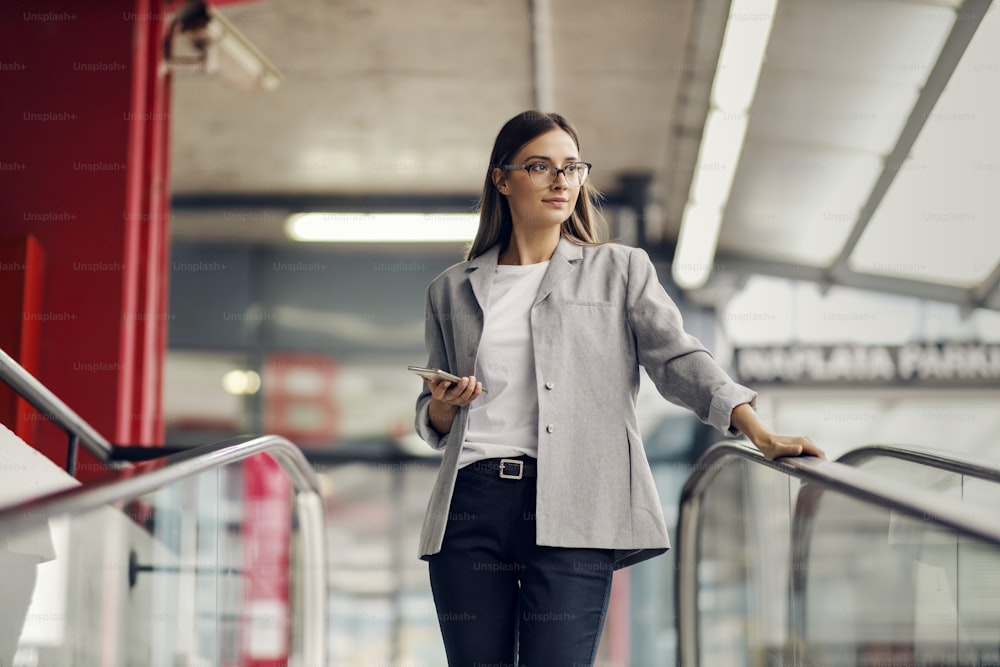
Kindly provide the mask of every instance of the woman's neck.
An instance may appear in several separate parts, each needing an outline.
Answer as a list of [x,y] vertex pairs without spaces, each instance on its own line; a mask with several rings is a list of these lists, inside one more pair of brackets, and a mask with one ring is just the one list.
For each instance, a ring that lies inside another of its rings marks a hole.
[[507,247],[503,249],[497,262],[502,265],[522,265],[535,264],[549,260],[555,251],[560,238],[560,228],[556,227],[552,230],[543,230],[534,234],[515,228],[511,234]]

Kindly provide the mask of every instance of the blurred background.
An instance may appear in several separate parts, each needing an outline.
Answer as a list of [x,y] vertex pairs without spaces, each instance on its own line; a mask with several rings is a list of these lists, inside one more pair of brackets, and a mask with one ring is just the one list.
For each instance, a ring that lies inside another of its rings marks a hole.
[[[963,56],[943,48],[962,16],[959,2],[806,2],[748,3],[731,19],[749,25],[747,44],[770,27],[755,93],[752,57],[741,53],[721,62],[728,3],[715,1],[460,3],[283,1],[234,4],[224,12],[283,73],[275,91],[243,93],[214,78],[176,74],[172,125],[171,314],[164,382],[164,415],[169,440],[199,442],[246,430],[287,433],[297,442],[321,448],[426,447],[412,436],[413,401],[421,383],[402,370],[425,359],[422,343],[424,290],[436,274],[463,257],[464,242],[308,243],[290,238],[287,217],[302,212],[473,214],[497,130],[510,116],[530,107],[557,110],[576,124],[614,236],[651,251],[662,279],[681,304],[687,324],[741,380],[762,391],[761,413],[780,432],[808,434],[832,455],[866,442],[917,443],[1000,455],[1000,321],[996,308],[1000,229],[994,192],[999,184],[1000,27],[991,13]],[[406,482],[397,502],[408,508],[400,580],[389,576],[391,559],[345,529],[334,553],[368,573],[336,576],[335,598],[351,622],[333,623],[345,647],[395,616],[390,601],[402,595],[401,643],[436,643],[421,563],[410,558],[431,478],[429,471],[361,473],[340,469],[331,478],[343,502],[383,503],[392,485]],[[634,569],[618,587],[617,612],[630,605],[633,666],[671,652],[670,556]],[[690,456],[716,437],[648,390],[640,412],[669,518]],[[677,241],[682,225],[713,225],[690,213],[700,194],[704,207],[721,198],[717,248],[681,260]],[[225,387],[227,373],[259,373],[260,392],[246,396]],[[621,652],[624,631],[611,624],[605,650]],[[671,266],[680,260],[693,265],[694,281]],[[761,362],[732,363],[765,348]],[[404,232],[420,240],[419,217]],[[899,358],[908,345],[920,361]],[[357,620],[359,603],[372,617]],[[878,369],[887,357],[895,371]]]
[[[759,413],[778,432],[808,435],[833,457],[857,445],[907,443],[1000,459],[1000,222],[996,206],[1000,174],[1000,18],[988,0],[536,0],[506,3],[450,0],[217,0],[213,2],[111,2],[82,7],[17,3],[5,12],[6,47],[0,47],[5,136],[0,141],[3,237],[34,237],[45,252],[45,288],[28,334],[18,333],[39,376],[119,444],[193,446],[248,433],[283,434],[308,452],[324,484],[331,570],[329,636],[332,665],[444,664],[424,563],[416,559],[416,539],[437,459],[413,432],[413,407],[422,382],[404,369],[424,362],[424,289],[437,274],[464,257],[496,132],[509,117],[531,107],[559,112],[575,123],[613,238],[647,249],[686,323],[737,380],[760,391]],[[672,553],[618,574],[601,659],[608,665],[664,665],[675,649]],[[720,436],[664,401],[645,379],[640,399],[641,426],[669,522],[675,521],[680,488],[695,457]],[[4,254],[4,268],[31,265],[31,241]]]

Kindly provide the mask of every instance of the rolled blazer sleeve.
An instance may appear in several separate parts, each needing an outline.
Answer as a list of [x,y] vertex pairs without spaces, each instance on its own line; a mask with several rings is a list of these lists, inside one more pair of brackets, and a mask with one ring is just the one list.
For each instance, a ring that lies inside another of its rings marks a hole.
[[731,425],[731,412],[737,406],[746,402],[756,407],[757,393],[733,381],[698,339],[685,332],[679,309],[660,284],[648,255],[642,249],[633,249],[629,258],[627,297],[628,319],[635,337],[638,359],[664,398],[689,409],[701,420],[727,435],[740,435]]
[[[437,315],[431,295],[431,288],[427,289],[425,308],[425,344],[428,355],[427,367],[449,370],[449,366],[440,321]],[[439,450],[444,448],[447,443],[448,434],[439,434],[430,423],[429,408],[431,397],[429,385],[423,381],[423,388],[417,399],[416,405],[415,428],[419,436],[433,448]]]

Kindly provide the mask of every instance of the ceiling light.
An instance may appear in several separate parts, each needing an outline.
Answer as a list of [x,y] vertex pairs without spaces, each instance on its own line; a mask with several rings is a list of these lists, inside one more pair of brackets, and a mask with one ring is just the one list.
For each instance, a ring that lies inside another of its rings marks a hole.
[[748,110],[752,105],[774,18],[777,0],[733,0],[723,41],[711,96],[713,105],[725,111],[738,112]]
[[714,207],[706,207],[690,201],[684,212],[684,224],[680,229],[677,246],[671,269],[674,281],[683,289],[693,289],[703,286],[712,272],[712,264],[721,224],[722,211]]
[[721,209],[721,204],[728,200],[743,144],[747,126],[746,114],[730,114],[714,108],[709,112],[701,145],[699,149],[699,163],[692,182],[690,199],[699,204],[713,205]]
[[672,271],[675,282],[684,289],[695,289],[704,285],[710,276],[723,215],[729,196],[745,138],[750,107],[753,101],[775,13],[777,0],[733,0],[711,94],[712,106],[707,118],[688,201],[681,223]]
[[285,226],[287,236],[295,241],[314,242],[467,242],[473,239],[478,228],[479,214],[433,213],[360,213],[338,212],[311,212],[295,214],[289,217]]

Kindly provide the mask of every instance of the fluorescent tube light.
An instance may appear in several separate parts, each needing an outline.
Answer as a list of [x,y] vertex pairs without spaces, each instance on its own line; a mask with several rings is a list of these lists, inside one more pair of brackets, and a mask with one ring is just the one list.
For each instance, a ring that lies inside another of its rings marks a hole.
[[689,202],[684,213],[684,224],[680,229],[677,247],[671,268],[673,280],[683,289],[694,289],[704,285],[711,273],[722,217],[721,210]]
[[704,285],[710,276],[723,215],[731,190],[746,132],[749,110],[753,101],[776,9],[777,0],[733,0],[711,93],[712,106],[707,118],[688,201],[681,223],[672,271],[675,282],[684,289],[695,289]]
[[431,213],[363,213],[335,212],[311,212],[291,215],[285,225],[286,233],[292,240],[308,242],[468,242],[474,238],[479,224],[479,214]]
[[773,23],[777,0],[733,0],[721,50],[711,96],[713,105],[725,111],[738,112],[748,110],[752,104]]
[[690,199],[700,204],[722,207],[729,197],[745,136],[747,125],[746,113],[732,114],[713,108],[709,113],[706,122],[706,128],[699,151],[698,165],[692,182]]

